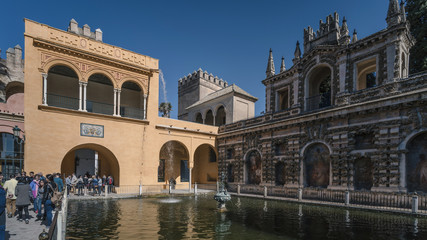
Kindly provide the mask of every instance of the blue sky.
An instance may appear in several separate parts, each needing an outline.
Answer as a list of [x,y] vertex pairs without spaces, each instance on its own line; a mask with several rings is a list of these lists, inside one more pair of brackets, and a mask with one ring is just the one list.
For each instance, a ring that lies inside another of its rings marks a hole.
[[[356,27],[360,39],[387,27],[385,21],[389,0],[360,0],[356,1],[342,0],[301,0],[297,1],[275,0],[195,1],[176,0],[172,1],[91,1],[27,1],[3,0],[0,6],[0,39],[1,57],[5,58],[6,49],[19,44],[24,47],[24,29],[23,18],[28,18],[66,31],[70,19],[74,17],[80,26],[87,24],[93,29],[102,28],[104,42],[131,50],[160,60],[160,67],[164,73],[167,87],[168,99],[173,105],[172,117],[177,118],[177,83],[178,79],[200,68],[242,88],[259,99],[255,111],[257,116],[265,107],[265,89],[261,82],[265,77],[269,48],[273,49],[276,71],[280,69],[280,60],[284,55],[287,68],[291,67],[296,40],[303,42],[303,29],[310,25],[317,31],[319,21],[335,11],[339,13],[340,21],[345,15],[351,34]],[[164,99],[160,94],[160,103]]]

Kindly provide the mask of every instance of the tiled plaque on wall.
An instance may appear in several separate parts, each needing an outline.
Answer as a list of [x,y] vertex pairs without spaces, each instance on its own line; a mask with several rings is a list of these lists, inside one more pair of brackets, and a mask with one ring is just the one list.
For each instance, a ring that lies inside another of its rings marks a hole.
[[85,123],[81,123],[80,128],[80,134],[81,136],[94,137],[103,138],[104,136],[104,126],[100,125],[91,124]]

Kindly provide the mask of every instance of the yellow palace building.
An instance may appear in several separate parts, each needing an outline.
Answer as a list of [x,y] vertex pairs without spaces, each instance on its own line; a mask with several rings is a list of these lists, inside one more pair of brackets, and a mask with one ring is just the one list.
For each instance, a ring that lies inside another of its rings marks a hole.
[[149,185],[159,189],[163,187],[173,178],[176,182],[178,187],[187,188],[190,183],[207,183],[216,181],[218,173],[218,163],[215,143],[218,127],[171,119],[158,116],[159,96],[159,60],[114,46],[102,42],[102,31],[98,29],[92,32],[87,24],[80,28],[75,20],[71,20],[67,32],[25,18],[25,130],[26,134],[25,151],[25,170],[46,173],[59,172],[67,175],[74,173],[78,175],[88,174],[111,175],[114,179],[114,184],[119,190],[129,186]]

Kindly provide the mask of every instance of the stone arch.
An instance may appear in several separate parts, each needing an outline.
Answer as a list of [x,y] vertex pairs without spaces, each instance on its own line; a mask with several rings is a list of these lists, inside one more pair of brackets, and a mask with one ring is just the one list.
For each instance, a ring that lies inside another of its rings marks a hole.
[[159,154],[158,177],[158,182],[166,182],[170,183],[172,179],[176,183],[189,182],[189,165],[190,155],[188,149],[185,144],[179,141],[175,140],[171,140],[164,143],[160,149]]
[[[61,163],[61,173],[67,176],[75,172],[78,175],[83,175],[86,171],[90,174],[96,174],[96,170],[98,170],[97,174],[101,176],[106,175],[106,176],[110,175],[113,177],[115,186],[120,186],[120,166],[118,161],[113,152],[112,152],[106,147],[98,144],[90,143],[86,143],[74,147],[66,153]],[[96,169],[96,160],[98,163],[98,169]],[[94,166],[90,166],[93,162]]]
[[133,80],[129,80],[122,82],[121,86],[120,103],[119,110],[118,114],[124,117],[134,118],[139,119],[144,119],[144,91],[140,84]]
[[138,80],[134,78],[126,77],[128,78],[125,78],[118,83],[118,89],[122,89],[123,84],[125,84],[127,82],[132,82],[138,85],[141,90],[144,93],[142,94],[147,94],[148,91],[146,90],[144,85]]
[[54,59],[52,60],[51,60],[46,63],[45,64],[43,68],[43,72],[48,73],[51,68],[57,65],[62,65],[70,68],[76,73],[79,80],[83,80],[83,76],[78,66],[76,65],[72,62],[62,59]]
[[114,115],[114,95],[115,81],[109,73],[105,71],[97,70],[92,70],[88,76],[87,81],[86,106],[86,110],[89,112],[104,114],[109,115]]
[[215,108],[215,126],[218,126],[226,124],[226,116],[227,111],[224,105],[222,103]]
[[205,111],[205,124],[208,125],[214,125],[214,118],[213,111],[210,107],[209,109]]
[[308,187],[320,187],[325,188],[331,184],[332,172],[330,157],[332,151],[329,145],[322,141],[314,141],[306,144],[301,150],[301,156],[303,156],[300,167],[301,168],[300,177],[302,185]]
[[6,95],[5,102],[6,100],[6,103],[9,98],[11,96],[18,93],[24,93],[24,84],[23,82],[15,81],[11,81],[13,82],[9,82],[5,87],[5,91]]
[[[333,68],[330,64],[322,62],[322,63],[317,64],[310,68],[305,77],[304,85],[305,110],[314,110],[329,106],[331,105],[332,101],[332,93],[333,85],[334,77],[333,79],[334,73]],[[325,86],[321,85],[326,81],[330,82]]]
[[218,173],[218,154],[214,146],[207,144],[200,144],[196,149],[194,153],[194,163],[192,171],[192,183],[211,183],[217,181]]
[[262,181],[262,156],[261,152],[257,149],[251,149],[246,152],[246,153],[244,157],[244,180],[246,184],[252,184],[259,185]]
[[90,77],[97,74],[103,75],[107,78],[108,78],[111,83],[112,84],[114,88],[118,88],[117,85],[116,79],[114,78],[112,74],[107,71],[100,69],[94,69],[92,70],[91,70],[85,74],[86,78],[86,81],[89,81]]
[[415,134],[407,141],[406,146],[405,162],[406,170],[406,187],[409,192],[420,191],[427,193],[427,131],[422,131]]
[[52,106],[76,110],[79,109],[79,77],[77,72],[67,64],[58,63],[58,64],[53,65],[48,69],[47,80],[47,105]]
[[195,115],[194,121],[197,123],[203,124],[203,117],[201,113],[199,112],[198,111]]
[[[400,162],[399,166],[400,180],[400,187],[403,189],[407,188],[407,169],[406,162],[407,154],[403,153],[399,153]],[[414,138],[419,135],[427,132],[427,128],[421,128],[414,131],[407,135],[405,139],[399,144],[398,149],[402,152],[406,151],[408,143],[409,142]]]

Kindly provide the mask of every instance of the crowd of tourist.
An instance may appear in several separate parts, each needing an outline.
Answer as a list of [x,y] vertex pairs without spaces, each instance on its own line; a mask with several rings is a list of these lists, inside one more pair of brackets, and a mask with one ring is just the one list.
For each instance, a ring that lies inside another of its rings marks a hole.
[[[30,219],[29,212],[31,210],[36,213],[36,221],[42,221],[48,228],[52,223],[53,215],[52,213],[60,199],[66,186],[68,194],[72,193],[79,196],[88,194],[93,195],[101,195],[103,191],[112,192],[114,182],[112,177],[91,175],[88,173],[83,176],[70,175],[65,178],[65,185],[60,173],[47,174],[45,177],[42,172],[35,174],[32,172],[27,176],[26,172],[19,173],[10,175],[8,181],[3,181],[4,175],[0,172],[0,239],[4,239],[6,223],[6,217],[11,218],[17,216],[17,220],[28,224]],[[29,209],[32,205],[33,209]]]

